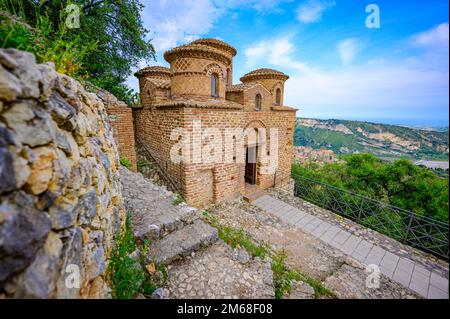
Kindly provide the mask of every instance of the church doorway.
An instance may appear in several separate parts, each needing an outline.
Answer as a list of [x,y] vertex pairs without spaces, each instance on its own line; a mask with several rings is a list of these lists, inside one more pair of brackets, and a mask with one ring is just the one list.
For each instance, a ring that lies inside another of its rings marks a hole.
[[257,150],[257,146],[250,146],[246,147],[246,155],[245,176],[245,182],[252,185],[256,184],[256,176]]

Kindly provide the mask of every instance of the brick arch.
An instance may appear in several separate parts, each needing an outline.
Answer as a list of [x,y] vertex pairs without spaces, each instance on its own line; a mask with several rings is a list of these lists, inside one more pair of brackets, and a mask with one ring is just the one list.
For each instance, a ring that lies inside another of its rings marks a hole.
[[276,89],[279,88],[282,90],[283,88],[283,82],[279,81],[277,82],[273,85],[271,90],[272,94],[274,94]]
[[265,123],[261,120],[251,120],[244,126],[242,134],[239,138],[244,141],[244,145],[245,144],[245,140],[249,131],[251,131],[251,129],[254,129],[256,131],[256,135],[255,137],[258,141],[259,144],[259,134],[258,130],[259,128],[263,128],[266,129],[266,137],[265,141],[267,144],[268,134],[267,127]]
[[279,89],[280,89],[280,104],[279,106],[283,105],[283,94],[284,96],[283,84],[280,80],[279,82],[277,82],[273,85],[271,90],[272,98],[272,104],[275,105],[276,103],[276,90]]
[[212,75],[211,74],[215,73],[218,74],[220,80],[223,80],[224,78],[224,73],[222,69],[219,65],[215,63],[210,63],[212,64],[208,64],[204,69],[205,73],[208,77]]
[[155,89],[151,82],[147,80],[142,91],[144,93],[144,97],[147,99],[152,100],[154,97],[155,93]]
[[244,130],[248,128],[265,128],[267,127],[265,123],[261,120],[251,120],[245,125]]

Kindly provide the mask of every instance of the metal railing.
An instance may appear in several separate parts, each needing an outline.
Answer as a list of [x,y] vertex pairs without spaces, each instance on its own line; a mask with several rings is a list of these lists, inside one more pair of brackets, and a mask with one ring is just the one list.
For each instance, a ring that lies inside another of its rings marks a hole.
[[[142,140],[136,137],[136,141],[139,147],[144,150],[146,157],[154,163],[157,170],[160,176],[163,177],[166,182],[177,192],[181,195],[182,193],[182,175],[183,171],[182,167],[182,163],[174,164],[171,160],[158,161],[156,157]],[[169,170],[176,170],[170,174]]]
[[360,224],[384,234],[401,242],[446,260],[449,260],[449,224],[396,207],[328,184],[297,175],[291,175],[295,182],[294,187],[294,194],[303,199],[355,221]]

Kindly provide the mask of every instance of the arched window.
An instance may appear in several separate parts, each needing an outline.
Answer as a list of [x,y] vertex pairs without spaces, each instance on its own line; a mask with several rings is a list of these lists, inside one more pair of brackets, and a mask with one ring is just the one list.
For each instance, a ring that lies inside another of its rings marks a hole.
[[211,96],[214,97],[218,97],[219,95],[219,79],[217,74],[213,73],[211,76]]
[[257,93],[259,94],[256,94],[255,99],[255,110],[259,111],[260,109],[261,111],[261,105],[262,99],[261,94]]
[[278,88],[276,90],[275,104],[276,106],[280,106],[281,104],[281,90],[282,89]]

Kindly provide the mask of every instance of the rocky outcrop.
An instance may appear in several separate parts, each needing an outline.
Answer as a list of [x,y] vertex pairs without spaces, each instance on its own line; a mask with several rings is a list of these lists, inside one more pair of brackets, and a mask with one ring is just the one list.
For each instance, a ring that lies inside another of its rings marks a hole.
[[0,297],[29,298],[93,298],[108,297],[108,287],[103,277],[114,236],[122,224],[124,211],[121,207],[121,184],[119,179],[117,146],[114,140],[102,97],[87,91],[80,83],[69,77],[56,72],[52,64],[36,64],[34,55],[12,49],[0,50]]

